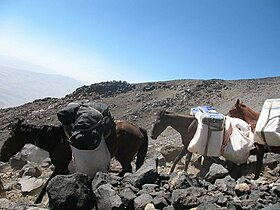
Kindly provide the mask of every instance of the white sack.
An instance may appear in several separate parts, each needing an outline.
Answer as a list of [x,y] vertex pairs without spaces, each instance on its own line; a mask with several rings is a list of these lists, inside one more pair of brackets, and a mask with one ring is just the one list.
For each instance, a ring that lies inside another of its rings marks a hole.
[[98,171],[104,172],[108,172],[111,158],[111,156],[106,144],[106,143],[104,138],[103,135],[100,143],[96,149],[92,150],[81,150],[71,146],[72,152],[72,159],[68,167],[68,168],[71,174],[72,173],[79,172],[84,173],[93,178]]
[[221,126],[221,127],[217,129],[216,125],[214,125],[210,123],[208,125],[203,123],[204,120],[205,122],[205,117],[209,117],[204,113],[199,112],[195,114],[195,116],[198,120],[198,124],[196,132],[188,147],[188,151],[192,153],[197,153],[204,156],[208,156],[219,157],[221,154],[220,150],[221,150],[222,143],[223,139],[223,122]]
[[[280,99],[267,99],[264,103],[263,107],[256,125],[256,130],[255,134],[254,139],[257,143],[265,145],[265,140],[269,146],[280,146]],[[265,138],[264,140],[261,133],[261,132],[263,131]]]
[[253,139],[253,134],[251,131],[250,125],[244,121],[238,118],[232,118],[228,116],[226,116],[225,123],[225,136],[222,148],[221,149],[222,156],[226,159],[238,164],[246,163],[247,160],[250,154],[250,151],[253,147],[254,140]]

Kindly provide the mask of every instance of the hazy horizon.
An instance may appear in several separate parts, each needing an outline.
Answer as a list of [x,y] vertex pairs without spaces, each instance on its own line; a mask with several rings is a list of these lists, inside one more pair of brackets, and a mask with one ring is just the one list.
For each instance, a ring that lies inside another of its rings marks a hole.
[[9,67],[5,67],[0,65],[0,108],[4,108],[18,106],[26,103],[31,102],[37,99],[42,99],[48,97],[57,98],[61,98],[68,94],[72,93],[74,91],[78,88],[84,84],[79,81],[72,78],[61,75],[55,74],[49,74],[23,70]]

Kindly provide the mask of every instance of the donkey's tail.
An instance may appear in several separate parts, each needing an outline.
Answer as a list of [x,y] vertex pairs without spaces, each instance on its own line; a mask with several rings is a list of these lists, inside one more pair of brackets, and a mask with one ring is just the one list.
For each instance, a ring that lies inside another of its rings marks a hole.
[[146,129],[145,129],[141,127],[139,127],[140,130],[144,137],[144,140],[141,145],[138,151],[137,155],[136,166],[136,170],[138,170],[144,163],[148,148],[148,137]]

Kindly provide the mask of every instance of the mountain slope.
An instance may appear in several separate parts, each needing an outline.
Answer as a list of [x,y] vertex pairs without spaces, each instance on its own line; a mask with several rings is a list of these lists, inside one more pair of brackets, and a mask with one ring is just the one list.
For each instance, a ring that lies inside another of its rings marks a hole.
[[[280,98],[280,77],[273,77],[271,78],[236,80],[220,80],[216,79],[210,80],[190,80],[188,79],[147,83],[131,84],[119,81],[105,82],[79,87],[73,92],[68,94],[62,98],[49,98],[41,99],[12,108],[0,109],[0,148],[8,136],[10,131],[8,126],[16,117],[24,119],[26,123],[40,125],[44,124],[53,125],[59,125],[60,123],[57,118],[56,112],[64,107],[69,103],[75,101],[95,101],[102,102],[110,106],[110,110],[115,119],[125,119],[147,129],[150,136],[152,125],[156,118],[155,112],[164,109],[184,114],[189,114],[191,107],[203,105],[213,105],[218,112],[225,114],[229,111],[238,98],[247,105],[257,111],[261,110],[264,101],[268,98]],[[155,140],[149,139],[149,145],[147,158],[153,157],[158,154],[161,149],[167,145],[182,146],[180,133],[169,127]],[[21,199],[29,203],[34,201],[36,195],[23,197],[21,192],[18,188],[14,188],[8,192],[8,198],[16,203]],[[16,183],[18,179],[17,173],[13,172],[13,178],[7,179],[5,168],[2,172],[3,181]],[[167,165],[164,170],[169,170],[169,166]],[[273,172],[277,178],[278,172]]]
[[226,114],[236,101],[237,98],[255,110],[260,111],[266,98],[280,98],[280,93],[276,90],[280,90],[280,77],[272,77],[270,78],[235,80],[187,80],[189,79],[158,82],[131,84],[119,81],[103,82],[81,87],[61,98],[51,98],[39,100],[18,107],[0,110],[0,127],[8,123],[15,117],[26,118],[30,123],[41,124],[59,124],[56,114],[57,111],[71,102],[79,100],[81,101],[92,100],[102,102],[109,105],[112,113],[116,119],[124,119],[129,120],[149,129],[155,118],[154,113],[161,109],[167,109],[178,113],[189,114],[190,108],[203,105],[213,105],[219,113]]
[[16,106],[38,99],[48,97],[63,97],[68,93],[74,91],[78,87],[82,85],[81,82],[71,78],[59,75],[38,73],[29,71],[20,70],[15,68],[0,66],[0,108],[11,107]]

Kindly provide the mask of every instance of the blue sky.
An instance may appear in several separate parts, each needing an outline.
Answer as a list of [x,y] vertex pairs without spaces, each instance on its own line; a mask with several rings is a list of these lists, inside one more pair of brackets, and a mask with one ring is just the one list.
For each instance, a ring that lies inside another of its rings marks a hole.
[[61,74],[76,78],[87,84],[103,81],[121,80],[133,83],[179,79],[211,79],[215,78],[228,80],[280,76],[280,1],[276,0],[153,0],[140,0],[136,1],[128,0],[38,0],[0,0],[0,56],[11,59],[8,63],[2,58],[0,65],[9,65],[13,58],[13,64],[26,69],[29,65],[22,65],[23,61],[32,65],[29,70]]

